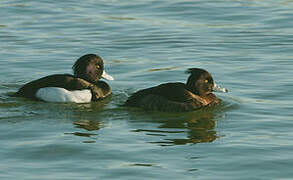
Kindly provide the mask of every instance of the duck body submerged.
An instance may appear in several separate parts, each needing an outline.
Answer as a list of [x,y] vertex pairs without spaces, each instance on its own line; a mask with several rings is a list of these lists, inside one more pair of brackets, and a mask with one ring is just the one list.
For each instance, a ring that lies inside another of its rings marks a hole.
[[127,106],[138,107],[142,108],[146,110],[167,111],[178,112],[187,111],[191,111],[196,110],[203,107],[218,104],[220,100],[211,91],[215,90],[226,92],[228,90],[221,88],[215,84],[210,74],[206,71],[202,69],[196,68],[192,68],[186,72],[191,74],[186,84],[180,82],[170,83],[166,83],[153,87],[141,90],[138,91],[129,97],[125,104]]
[[68,103],[66,102],[83,103],[87,103],[91,102],[92,96],[90,89],[78,90],[69,91],[63,88],[55,87],[44,87],[46,88],[41,88],[37,90],[36,94],[36,98],[48,102],[61,102]]
[[22,86],[15,94],[15,96],[24,97],[34,99],[40,99],[45,101],[54,102],[78,102],[76,103],[90,102],[90,100],[99,100],[103,99],[111,94],[111,89],[109,85],[105,82],[99,80],[102,78],[109,80],[115,80],[104,71],[104,63],[102,59],[98,55],[92,54],[88,54],[79,58],[72,67],[74,71],[74,75],[68,74],[60,74],[50,75],[30,82]]
[[178,83],[167,83],[163,84],[153,87],[141,90],[135,93],[126,101],[126,105],[134,107],[140,107],[146,110],[167,111],[175,111],[173,112],[182,111],[192,111],[198,109],[203,106],[203,103],[198,99],[202,99],[199,96],[197,97],[187,89],[185,83],[176,82]]
[[56,75],[51,75],[32,81],[24,85],[20,88],[16,94],[18,96],[35,99],[37,91],[41,88],[50,87],[58,87],[65,88],[68,90],[75,90],[78,88],[82,88],[82,87],[78,81],[73,75],[67,74],[54,74]]

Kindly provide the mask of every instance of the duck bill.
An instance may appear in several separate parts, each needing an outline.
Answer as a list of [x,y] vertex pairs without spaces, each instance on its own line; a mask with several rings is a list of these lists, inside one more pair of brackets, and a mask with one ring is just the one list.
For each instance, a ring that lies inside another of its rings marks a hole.
[[106,73],[104,70],[103,73],[101,77],[107,80],[114,80],[114,78]]
[[216,84],[214,84],[213,91],[218,92],[222,92],[226,93],[229,91],[225,88],[223,88],[219,86]]

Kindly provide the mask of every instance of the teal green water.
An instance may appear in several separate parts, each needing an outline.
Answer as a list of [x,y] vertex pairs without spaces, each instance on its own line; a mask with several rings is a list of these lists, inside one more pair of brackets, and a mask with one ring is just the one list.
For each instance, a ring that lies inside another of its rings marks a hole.
[[[259,179],[293,179],[292,167],[293,163],[293,111],[292,79],[293,65],[293,2],[289,0],[272,1],[250,0],[224,0],[212,1],[200,0],[196,1],[180,0],[109,1],[78,0],[60,1],[37,1],[1,0],[0,5],[0,78],[0,179],[38,180],[43,179],[49,180],[136,179]],[[20,98],[9,97],[7,93],[14,92],[26,82],[48,75],[58,73],[71,73],[71,66],[77,58],[86,53],[96,53],[104,58],[107,72],[117,79],[109,83],[113,90],[113,95],[105,101],[88,104],[62,104],[38,102]],[[216,82],[230,90],[229,94],[217,94],[223,101],[219,106],[188,113],[169,113],[147,112],[137,109],[121,107],[129,95],[139,89],[157,85],[164,82],[179,81],[184,82],[188,76],[183,72],[190,67],[201,67],[211,72]]]

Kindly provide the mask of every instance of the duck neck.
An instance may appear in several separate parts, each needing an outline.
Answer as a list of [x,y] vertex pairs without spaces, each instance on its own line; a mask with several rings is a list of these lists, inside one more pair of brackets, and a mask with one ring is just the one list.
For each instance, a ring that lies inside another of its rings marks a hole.
[[197,88],[194,87],[196,87],[192,78],[193,77],[189,77],[189,78],[186,83],[186,88],[194,94],[199,95],[200,95],[200,94]]

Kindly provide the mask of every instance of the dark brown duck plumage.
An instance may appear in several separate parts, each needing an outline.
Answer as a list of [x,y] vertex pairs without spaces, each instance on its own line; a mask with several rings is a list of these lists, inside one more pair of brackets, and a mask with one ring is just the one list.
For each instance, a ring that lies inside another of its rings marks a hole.
[[186,84],[181,82],[169,83],[162,84],[155,87],[140,90],[129,97],[126,103],[127,106],[140,107],[147,110],[170,111],[191,111],[207,106],[219,103],[219,100],[212,92],[214,86],[214,82],[212,77],[210,73],[203,69],[197,68],[192,68],[185,71],[190,74]]
[[21,87],[15,95],[23,97],[36,99],[36,93],[40,88],[49,87],[58,87],[63,88],[69,90],[75,90],[90,89],[92,93],[92,100],[96,100],[104,98],[111,94],[111,89],[109,85],[105,82],[100,80],[103,74],[104,70],[104,64],[102,58],[95,54],[88,54],[81,57],[77,60],[73,66],[74,75],[66,74],[62,74],[50,75],[30,82]]

